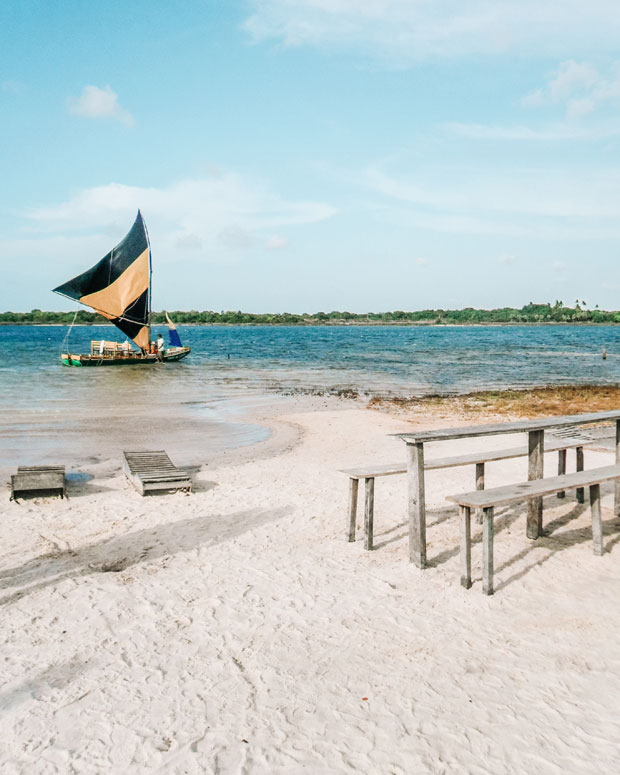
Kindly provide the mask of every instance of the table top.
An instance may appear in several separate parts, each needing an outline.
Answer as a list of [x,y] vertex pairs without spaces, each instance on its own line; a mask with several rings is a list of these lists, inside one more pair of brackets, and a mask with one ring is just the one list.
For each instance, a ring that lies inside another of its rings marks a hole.
[[618,410],[562,416],[554,416],[511,422],[447,428],[424,431],[415,431],[398,434],[394,434],[409,444],[465,438],[514,433],[524,433],[535,431],[555,429],[572,425],[582,425],[606,421],[620,420],[620,409]]

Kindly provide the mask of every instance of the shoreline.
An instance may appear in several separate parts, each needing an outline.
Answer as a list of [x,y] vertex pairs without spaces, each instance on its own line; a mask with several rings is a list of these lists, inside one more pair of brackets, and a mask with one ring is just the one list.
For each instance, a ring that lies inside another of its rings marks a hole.
[[[477,323],[469,322],[438,322],[430,320],[420,321],[346,321],[342,320],[328,321],[313,320],[308,322],[187,322],[179,323],[177,327],[212,327],[219,328],[242,327],[285,327],[289,328],[328,327],[416,327],[420,328],[433,327],[445,328],[526,327],[560,327],[564,326],[607,327],[613,327],[620,326],[620,321],[611,321],[599,322],[583,320],[565,321],[541,321],[481,322]],[[65,327],[82,327],[103,326],[114,328],[113,324],[103,320],[90,323],[43,323],[8,321],[0,321],[0,326]],[[160,326],[167,327],[168,323],[164,321],[151,324],[153,328]]]

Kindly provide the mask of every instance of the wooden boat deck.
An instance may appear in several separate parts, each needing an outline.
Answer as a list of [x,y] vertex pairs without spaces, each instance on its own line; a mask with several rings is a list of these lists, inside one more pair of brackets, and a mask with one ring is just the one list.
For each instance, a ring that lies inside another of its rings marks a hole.
[[128,478],[136,488],[141,495],[154,491],[179,490],[191,493],[192,483],[190,475],[174,465],[165,451],[139,451],[135,452],[123,451],[123,468]]

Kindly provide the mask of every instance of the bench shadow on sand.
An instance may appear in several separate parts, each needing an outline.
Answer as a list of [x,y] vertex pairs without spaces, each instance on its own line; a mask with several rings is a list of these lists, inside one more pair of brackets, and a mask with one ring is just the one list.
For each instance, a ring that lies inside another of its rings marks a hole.
[[68,579],[99,573],[120,572],[137,564],[217,545],[234,539],[249,531],[288,516],[291,512],[290,506],[276,509],[251,509],[224,515],[212,514],[165,523],[104,539],[73,549],[68,547],[36,557],[18,566],[0,571],[0,595],[7,589],[20,588],[0,598],[0,604],[11,603],[28,594]]
[[[534,542],[525,537],[526,512],[526,501],[513,506],[496,510],[494,525],[496,537],[504,531],[514,526],[517,530],[522,522],[523,538],[526,543],[521,551],[501,563],[497,562],[501,547],[495,547],[496,575],[525,559],[532,551],[544,547],[548,552],[544,558],[538,558],[495,585],[497,591],[520,579],[533,569],[543,564],[556,554],[575,545],[591,543],[592,539],[591,524],[569,530],[561,530],[571,522],[590,511],[589,503],[581,504],[575,501],[571,510],[543,525],[543,535]],[[458,512],[453,506],[437,509],[427,514],[427,529],[431,529],[453,517],[455,525],[455,541],[454,546],[428,558],[426,567],[431,568],[441,565],[458,556],[460,552],[458,528]],[[374,545],[375,550],[408,538],[407,522],[401,522],[374,535],[379,539]],[[617,516],[602,520],[605,553],[611,551],[613,547],[620,542],[619,522]],[[481,529],[472,535],[472,547],[482,543]],[[561,504],[552,496],[545,500],[548,506]],[[481,575],[472,575],[472,581],[481,581]],[[475,518],[472,512],[472,528],[474,528]]]

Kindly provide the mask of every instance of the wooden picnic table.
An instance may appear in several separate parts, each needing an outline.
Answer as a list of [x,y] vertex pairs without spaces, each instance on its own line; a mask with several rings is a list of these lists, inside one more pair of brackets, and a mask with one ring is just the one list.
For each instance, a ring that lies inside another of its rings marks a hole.
[[[410,561],[423,570],[426,566],[426,531],[424,469],[424,446],[426,442],[443,441],[505,434],[528,433],[528,480],[543,479],[544,431],[615,420],[616,425],[616,463],[620,463],[620,410],[541,418],[511,422],[411,432],[396,434],[406,443],[407,455],[409,538]],[[533,497],[528,502],[527,537],[535,539],[542,534],[542,497]],[[615,481],[614,514],[620,515],[620,482]]]

